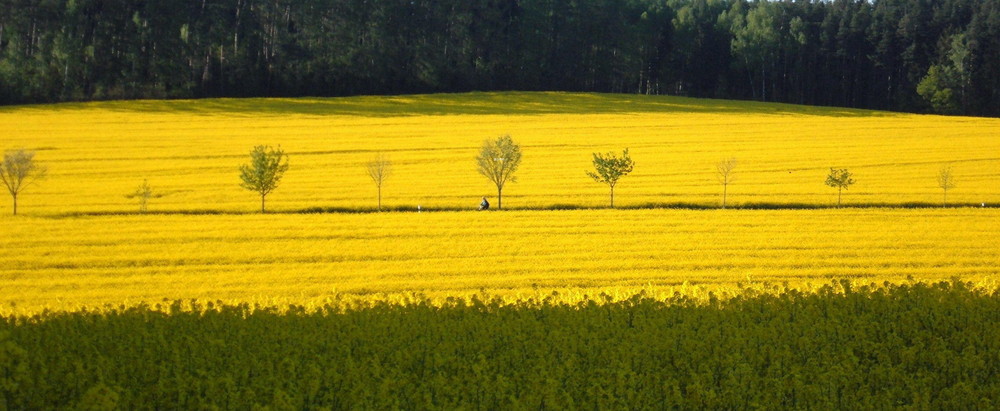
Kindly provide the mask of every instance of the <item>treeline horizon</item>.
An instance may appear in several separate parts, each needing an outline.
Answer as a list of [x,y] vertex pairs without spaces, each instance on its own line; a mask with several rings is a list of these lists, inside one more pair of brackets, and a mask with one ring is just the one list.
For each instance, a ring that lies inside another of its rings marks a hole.
[[479,91],[577,91],[677,95],[914,112],[1000,116],[1000,0],[878,0],[794,1],[700,0],[423,0],[389,1],[353,0],[44,0],[0,0],[0,95],[0,105],[114,99],[161,98],[337,96]]

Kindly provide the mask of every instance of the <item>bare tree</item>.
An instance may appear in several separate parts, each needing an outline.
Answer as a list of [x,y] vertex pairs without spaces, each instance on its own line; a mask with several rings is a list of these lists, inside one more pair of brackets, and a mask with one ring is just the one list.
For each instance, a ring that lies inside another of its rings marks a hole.
[[737,166],[737,160],[734,158],[729,158],[719,162],[717,165],[717,177],[719,181],[723,186],[723,193],[722,208],[725,209],[727,202],[727,188],[734,178],[734,171]]
[[36,163],[34,159],[35,152],[22,149],[17,150],[10,150],[5,152],[3,161],[0,165],[0,181],[2,181],[12,197],[13,203],[13,215],[17,215],[17,203],[18,197],[25,189],[38,180],[45,177],[47,171],[45,167]]
[[155,192],[148,183],[148,180],[144,179],[143,183],[137,187],[134,192],[126,196],[126,198],[134,198],[138,199],[140,213],[145,213],[147,210],[148,203],[151,198],[159,198],[164,195]]
[[258,145],[250,153],[250,163],[240,166],[241,187],[257,193],[261,196],[261,212],[265,213],[265,197],[277,187],[284,173],[288,168],[287,156],[280,147],[273,149],[269,146]]
[[937,179],[938,185],[943,191],[943,206],[947,206],[947,193],[949,189],[955,188],[955,183],[951,167],[949,166],[943,166],[939,171]]
[[479,173],[486,177],[496,185],[498,194],[497,208],[502,209],[502,191],[507,181],[514,182],[518,181],[514,175],[520,163],[522,155],[519,145],[508,135],[503,135],[494,140],[488,139],[484,141],[480,154],[476,159]]
[[597,182],[609,185],[610,189],[610,207],[614,209],[614,189],[619,179],[632,171],[634,167],[634,161],[630,158],[627,147],[621,157],[617,157],[614,152],[609,152],[605,154],[593,153],[593,163],[596,172],[587,171],[586,174],[592,178]]
[[382,197],[381,192],[383,184],[390,175],[391,173],[391,161],[386,158],[383,154],[378,154],[373,160],[367,163],[367,171],[369,176],[373,181],[377,187],[378,195],[378,210],[381,211],[381,201]]
[[838,189],[838,200],[837,207],[841,207],[841,195],[842,191],[848,189],[850,185],[854,184],[853,174],[846,169],[837,169],[831,168],[826,180],[825,184],[831,187]]

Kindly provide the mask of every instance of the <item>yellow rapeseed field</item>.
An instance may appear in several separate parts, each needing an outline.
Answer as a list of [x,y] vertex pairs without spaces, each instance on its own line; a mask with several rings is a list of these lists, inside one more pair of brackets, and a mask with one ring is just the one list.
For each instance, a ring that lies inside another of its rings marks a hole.
[[995,233],[1000,231],[1000,212],[996,209],[959,209],[721,210],[601,210],[280,215],[170,215],[8,219],[0,244],[4,252],[0,259],[0,312],[33,313],[45,308],[71,310],[77,307],[161,302],[164,298],[272,304],[322,304],[346,297],[394,299],[420,293],[435,299],[483,292],[518,299],[546,296],[554,290],[570,300],[607,293],[623,299],[642,289],[658,293],[710,291],[734,293],[740,283],[812,289],[843,278],[864,282],[964,279],[994,288],[1000,271],[1000,252]]
[[[438,298],[486,292],[516,299],[558,293],[569,300],[605,293],[628,297],[641,288],[659,293],[704,291],[735,292],[741,284],[784,284],[809,289],[839,278],[897,282],[960,278],[993,287],[1000,270],[1000,211],[990,206],[937,209],[869,208],[794,210],[539,210],[556,207],[597,208],[607,205],[607,188],[587,178],[592,153],[629,148],[637,167],[616,187],[616,205],[631,207],[663,203],[715,208],[721,199],[714,165],[731,156],[740,162],[728,194],[730,205],[826,206],[836,201],[836,191],[822,184],[830,167],[849,168],[858,180],[844,195],[845,205],[937,204],[942,200],[935,176],[941,167],[951,165],[958,186],[949,192],[949,202],[986,206],[1000,204],[1000,119],[931,116],[772,104],[646,96],[550,93],[471,93],[454,95],[383,97],[105,102],[0,108],[0,149],[28,148],[50,175],[19,197],[19,217],[12,217],[9,196],[0,201],[0,314],[186,299],[315,304],[346,298],[408,298],[416,293]],[[495,197],[494,187],[476,172],[474,159],[483,140],[510,133],[525,153],[517,181],[504,190],[504,206],[521,210],[479,213],[473,211],[297,214],[310,208],[372,209],[376,190],[363,164],[382,152],[393,162],[393,174],[383,188],[383,204],[399,209],[476,208],[481,196]],[[277,190],[267,198],[270,214],[258,215],[259,197],[239,187],[238,168],[255,144],[279,145],[289,154],[291,167]],[[125,197],[145,179],[162,198],[152,198],[147,215],[138,214],[136,201]]]
[[[836,202],[836,191],[822,184],[830,167],[849,168],[858,180],[843,197],[846,204],[941,202],[936,176],[941,166],[952,165],[957,185],[949,194],[949,201],[971,204],[1000,203],[1000,119],[946,117],[758,103],[648,96],[550,93],[474,93],[452,95],[310,99],[227,99],[192,101],[131,101],[0,108],[2,150],[20,147],[37,150],[37,160],[49,167],[50,177],[20,198],[20,211],[32,215],[136,211],[135,201],[124,198],[147,178],[154,190],[166,196],[151,202],[150,211],[185,210],[255,211],[260,205],[253,193],[240,188],[237,167],[246,162],[251,148],[259,144],[279,145],[289,154],[291,167],[280,187],[267,200],[272,211],[291,211],[314,207],[375,208],[376,191],[363,166],[381,151],[393,162],[393,174],[383,189],[384,204],[391,207],[476,207],[480,196],[495,197],[494,187],[476,172],[474,159],[483,140],[509,133],[524,149],[519,181],[506,187],[504,205],[515,209],[562,205],[595,207],[607,205],[607,188],[590,180],[584,172],[591,167],[591,153],[629,148],[637,167],[616,187],[617,206],[683,202],[712,206],[720,203],[721,188],[715,176],[715,164],[732,156],[739,161],[735,181],[729,188],[729,204],[780,203],[829,204]],[[11,201],[1,201],[0,215],[11,213]]]

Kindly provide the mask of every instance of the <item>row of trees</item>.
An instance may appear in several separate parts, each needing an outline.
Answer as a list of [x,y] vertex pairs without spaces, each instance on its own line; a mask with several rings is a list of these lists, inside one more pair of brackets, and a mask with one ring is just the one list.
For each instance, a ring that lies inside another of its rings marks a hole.
[[[266,211],[266,197],[278,187],[284,174],[289,168],[288,155],[281,149],[259,144],[250,153],[250,162],[239,167],[241,187],[260,195],[262,213]],[[477,158],[478,172],[497,187],[497,209],[502,208],[503,189],[507,183],[517,181],[515,174],[520,164],[522,154],[520,146],[507,134],[494,139],[485,140]],[[17,201],[20,194],[32,184],[45,177],[47,169],[36,161],[34,152],[22,149],[6,151],[0,167],[0,179],[13,199],[13,214],[17,215]],[[615,152],[593,153],[593,171],[585,171],[594,181],[610,186],[610,207],[614,209],[614,190],[620,179],[633,171],[635,164],[626,148],[619,156]],[[367,173],[376,186],[378,194],[378,211],[382,210],[382,187],[391,174],[392,162],[385,156],[380,154],[366,164]],[[728,187],[734,180],[738,162],[734,157],[719,162],[716,166],[716,175],[723,188],[722,197],[722,208],[726,208]],[[846,169],[831,168],[824,184],[838,190],[837,207],[841,206],[842,192],[854,184],[853,173]],[[125,197],[138,199],[140,212],[145,212],[150,199],[162,197],[145,180],[137,189]],[[943,191],[943,205],[947,205],[947,192],[956,186],[951,167],[941,167],[937,179],[938,185]]]
[[816,0],[788,1],[712,0],[429,0],[388,1],[354,0],[142,0],[0,0],[0,104],[117,98],[389,94],[483,90],[549,90],[668,94],[911,111],[935,110],[950,113],[1000,115],[1000,12],[1000,0]]

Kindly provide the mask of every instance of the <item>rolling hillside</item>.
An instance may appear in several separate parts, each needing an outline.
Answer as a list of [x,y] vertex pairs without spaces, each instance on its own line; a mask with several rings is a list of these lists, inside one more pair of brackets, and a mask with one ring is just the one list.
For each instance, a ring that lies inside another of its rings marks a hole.
[[[417,293],[437,297],[466,296],[484,290],[516,299],[557,289],[577,300],[609,290],[623,296],[641,289],[669,293],[686,284],[730,292],[741,283],[789,284],[806,290],[839,278],[873,281],[941,280],[956,277],[991,286],[997,274],[996,208],[798,210],[833,205],[837,192],[822,183],[830,166],[850,168],[859,182],[844,194],[846,205],[938,205],[942,198],[935,176],[944,164],[954,168],[958,185],[948,196],[952,204],[1000,203],[1000,120],[916,115],[757,103],[640,96],[549,93],[475,93],[469,94],[329,99],[274,99],[112,102],[0,108],[0,122],[7,127],[5,146],[33,148],[51,176],[21,196],[21,217],[10,217],[8,200],[0,209],[4,230],[0,292],[7,313],[193,298],[270,304],[319,303],[341,298],[386,299]],[[506,186],[504,205],[518,212],[471,213],[481,196],[496,197],[490,182],[476,173],[474,158],[482,141],[507,132],[524,146],[519,181]],[[237,169],[255,144],[279,145],[289,152],[291,168],[267,204],[280,215],[257,215],[258,197],[238,186]],[[708,210],[544,210],[551,208],[598,208],[607,205],[607,189],[585,176],[593,152],[627,148],[632,152],[637,168],[619,183],[616,199],[619,206],[677,205]],[[380,152],[393,161],[393,174],[384,187],[385,204],[397,210],[453,210],[433,213],[351,213],[288,215],[319,210],[363,211],[375,206],[375,189],[363,165]],[[728,156],[739,160],[728,201],[738,207],[789,208],[784,210],[718,210],[720,191],[714,164]],[[144,178],[161,197],[150,200],[151,215],[138,215],[136,200],[126,198]]]
[[[524,155],[517,182],[506,187],[504,205],[511,208],[602,207],[607,203],[606,188],[587,178],[592,153],[629,148],[637,167],[616,189],[619,207],[680,203],[708,207],[719,205],[721,189],[714,168],[722,158],[737,158],[736,180],[729,188],[731,205],[829,205],[835,202],[835,191],[822,184],[830,167],[849,168],[858,182],[845,194],[845,204],[938,204],[942,197],[935,178],[940,167],[952,165],[958,186],[948,194],[950,203],[1000,203],[1000,119],[931,116],[761,103],[651,96],[549,93],[472,93],[468,94],[314,99],[241,99],[107,102],[0,108],[4,149],[19,147],[37,150],[37,160],[49,167],[50,177],[20,198],[21,212],[36,215],[136,211],[135,202],[124,197],[145,179],[162,197],[151,202],[150,211],[206,211],[251,212],[259,205],[253,194],[239,187],[237,170],[255,144],[280,145],[290,156],[291,167],[280,187],[268,198],[271,211],[299,211],[312,208],[370,209],[375,207],[375,188],[365,173],[364,164],[381,151],[393,162],[393,174],[384,187],[384,204],[397,208],[475,208],[481,195],[496,197],[495,188],[476,172],[474,159],[483,140],[508,133],[523,146]],[[11,213],[9,200],[0,202],[0,215]]]

